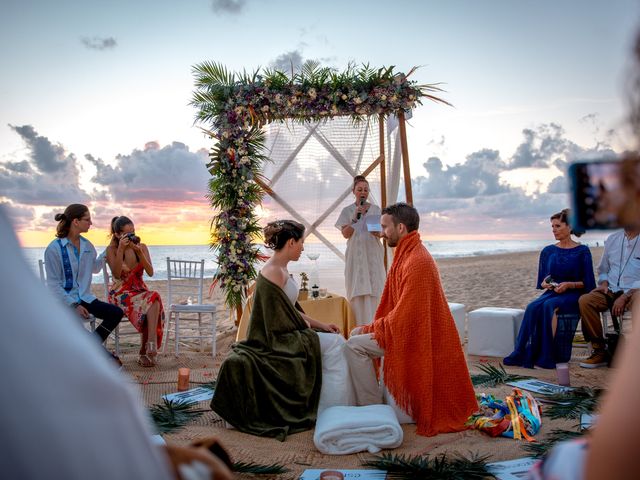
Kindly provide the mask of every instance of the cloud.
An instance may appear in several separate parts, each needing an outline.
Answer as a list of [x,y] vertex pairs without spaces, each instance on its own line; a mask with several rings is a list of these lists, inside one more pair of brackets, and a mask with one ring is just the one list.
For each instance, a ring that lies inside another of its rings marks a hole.
[[566,162],[578,157],[584,152],[584,149],[568,139],[564,138],[564,129],[556,123],[550,123],[541,125],[535,129],[524,129],[522,133],[524,137],[524,141],[518,146],[508,165],[510,169],[531,167],[538,168],[546,168],[555,164],[566,164]]
[[299,72],[304,62],[301,50],[293,50],[288,52],[287,52],[280,55],[270,62],[270,67],[277,70],[288,73],[292,71]]
[[148,142],[142,150],[136,149],[129,154],[117,155],[115,165],[109,165],[89,154],[84,157],[96,167],[96,174],[91,180],[104,188],[114,202],[145,202],[149,201],[170,202],[183,202],[188,201],[203,202],[206,194],[209,175],[206,169],[207,156],[205,151],[191,152],[185,144],[178,142],[162,147],[157,142]]
[[62,145],[54,144],[46,137],[39,135],[32,125],[15,126],[9,125],[23,140],[28,152],[27,159],[15,162],[11,161],[0,163],[0,195],[11,200],[16,204],[37,205],[51,205],[56,206],[87,201],[90,197],[79,187],[77,159],[72,153],[67,153]]
[[222,14],[228,13],[229,14],[240,14],[247,4],[246,0],[212,0],[211,4],[214,12]]
[[568,193],[569,189],[568,188],[568,184],[566,176],[561,175],[556,177],[552,180],[547,188],[547,193]]
[[117,40],[113,37],[99,37],[95,36],[93,37],[81,37],[81,42],[86,48],[94,50],[102,51],[115,48],[117,45]]
[[498,150],[484,149],[468,155],[465,163],[444,168],[441,160],[437,157],[430,157],[423,166],[429,176],[419,176],[414,179],[414,194],[422,198],[468,198],[486,195],[494,195],[509,191],[509,186],[500,182],[499,172],[504,170],[505,166],[501,159]]
[[21,230],[26,228],[35,219],[35,212],[33,208],[15,205],[10,202],[0,201],[0,210],[4,211],[4,212],[11,222],[15,230]]

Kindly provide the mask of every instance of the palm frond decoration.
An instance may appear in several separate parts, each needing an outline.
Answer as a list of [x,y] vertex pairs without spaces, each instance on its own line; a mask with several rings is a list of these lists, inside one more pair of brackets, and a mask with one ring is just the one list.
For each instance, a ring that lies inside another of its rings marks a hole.
[[151,417],[160,434],[170,433],[179,430],[195,419],[200,417],[206,410],[193,410],[192,407],[196,404],[192,402],[180,402],[163,400],[163,404],[158,404],[152,405],[149,409]]
[[195,120],[214,141],[207,167],[210,174],[208,198],[214,213],[211,225],[211,245],[219,266],[214,281],[224,292],[226,305],[232,309],[241,306],[246,298],[247,287],[257,276],[256,263],[261,257],[257,243],[262,235],[255,209],[262,199],[264,182],[259,182],[263,164],[267,161],[264,132],[261,127],[272,122],[322,122],[337,116],[348,116],[355,124],[371,116],[376,119],[410,110],[421,104],[423,99],[450,105],[438,95],[444,92],[437,83],[419,85],[402,74],[394,72],[393,66],[376,69],[368,65],[357,66],[351,62],[343,72],[321,65],[316,61],[306,61],[298,72],[286,72],[268,68],[238,73],[229,71],[224,65],[214,62],[203,62],[192,67],[195,88],[190,103],[196,110]]
[[547,407],[543,409],[543,415],[555,419],[562,418],[579,419],[582,414],[587,414],[595,412],[604,389],[589,387],[577,387],[564,393],[545,396],[542,400],[552,403]]
[[584,435],[587,430],[578,431],[572,430],[554,429],[542,440],[526,443],[521,446],[527,451],[527,453],[537,458],[545,456],[557,443],[578,438]]
[[487,467],[488,456],[480,456],[472,455],[468,458],[460,455],[448,456],[444,454],[432,457],[428,456],[408,456],[385,453],[363,463],[363,466],[387,471],[387,479],[406,479],[427,478],[435,480],[467,480],[495,478],[489,471]]
[[252,462],[235,462],[232,466],[232,471],[239,473],[256,474],[280,474],[289,472],[289,469],[280,464],[276,463],[267,465],[260,464]]
[[498,367],[490,364],[477,364],[476,367],[484,373],[471,375],[472,384],[475,386],[492,387],[512,381],[527,379],[531,378],[530,376],[526,376],[509,373],[505,370],[503,365],[499,363]]

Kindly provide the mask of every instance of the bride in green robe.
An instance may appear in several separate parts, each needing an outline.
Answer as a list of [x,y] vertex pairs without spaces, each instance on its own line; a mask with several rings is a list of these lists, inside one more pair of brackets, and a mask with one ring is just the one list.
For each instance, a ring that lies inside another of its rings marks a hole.
[[[304,247],[304,226],[290,219],[268,223],[264,230],[265,245],[275,251],[273,255],[265,264],[257,278],[252,311],[246,339],[233,345],[232,351],[221,367],[211,408],[227,422],[242,432],[284,440],[288,434],[308,430],[314,426],[321,394],[322,380],[322,354],[332,350],[333,356],[342,354],[345,341],[336,325],[322,323],[307,316],[297,304],[298,286],[287,270],[288,263],[299,259]],[[349,404],[350,388],[345,384],[345,394],[338,403]],[[334,396],[329,403],[337,404]]]

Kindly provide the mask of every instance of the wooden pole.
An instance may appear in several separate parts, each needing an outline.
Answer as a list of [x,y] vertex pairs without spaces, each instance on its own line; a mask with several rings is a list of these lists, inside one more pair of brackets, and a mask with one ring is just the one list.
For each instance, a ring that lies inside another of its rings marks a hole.
[[379,157],[381,158],[380,167],[381,196],[381,208],[385,208],[387,206],[386,191],[386,168],[385,145],[385,141],[384,137],[385,133],[384,125],[385,119],[384,115],[381,114],[379,117]]
[[399,128],[403,166],[403,170],[405,186],[406,201],[409,205],[413,205],[413,201],[411,181],[408,150],[406,134],[406,127],[404,111],[400,109],[397,114],[399,122]]
[[[385,118],[382,114],[379,117],[379,158],[381,158],[380,167],[381,197],[381,208],[383,209],[387,206],[386,177],[386,168],[385,145],[385,138],[384,140],[385,130],[384,126]],[[385,271],[388,271],[388,261],[386,239],[383,239],[384,257],[384,263]]]

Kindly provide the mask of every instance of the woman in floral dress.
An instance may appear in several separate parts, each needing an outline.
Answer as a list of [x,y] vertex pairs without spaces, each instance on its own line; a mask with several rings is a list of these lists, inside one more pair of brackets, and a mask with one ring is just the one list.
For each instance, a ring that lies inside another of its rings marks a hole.
[[163,332],[164,311],[161,298],[158,292],[149,290],[143,280],[143,272],[152,277],[154,272],[147,246],[140,242],[140,238],[135,235],[135,228],[133,222],[125,216],[121,216],[112,218],[111,227],[111,241],[107,248],[107,262],[112,274],[113,282],[109,290],[109,302],[122,308],[130,321],[142,337],[140,352],[138,363],[145,367],[152,367],[156,365],[156,359],[158,348],[161,344]]

